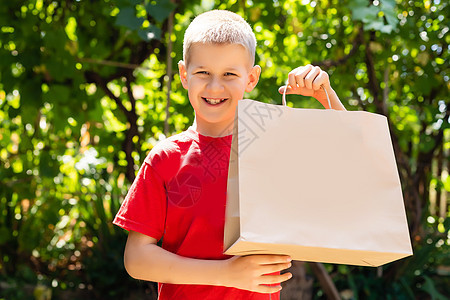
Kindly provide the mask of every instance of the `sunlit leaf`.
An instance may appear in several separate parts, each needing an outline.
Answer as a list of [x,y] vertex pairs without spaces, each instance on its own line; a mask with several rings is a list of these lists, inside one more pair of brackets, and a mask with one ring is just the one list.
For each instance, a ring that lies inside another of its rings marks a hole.
[[378,7],[372,6],[367,7],[363,6],[364,7],[359,6],[352,9],[353,17],[354,20],[358,20],[363,21],[366,23],[377,19],[377,15],[380,10]]

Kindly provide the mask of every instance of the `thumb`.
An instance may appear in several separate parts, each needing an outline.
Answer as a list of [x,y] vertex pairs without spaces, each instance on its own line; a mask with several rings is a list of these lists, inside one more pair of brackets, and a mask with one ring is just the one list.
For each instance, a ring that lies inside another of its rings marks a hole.
[[[283,94],[285,89],[286,89],[286,86],[281,86],[278,90],[280,94]],[[290,87],[287,87],[286,94],[291,94],[292,90]]]

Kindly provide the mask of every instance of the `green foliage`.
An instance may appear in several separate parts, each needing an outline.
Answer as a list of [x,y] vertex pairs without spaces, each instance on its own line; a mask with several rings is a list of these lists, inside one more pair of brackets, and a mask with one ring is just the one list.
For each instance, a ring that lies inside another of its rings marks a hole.
[[390,33],[396,28],[399,21],[397,17],[395,7],[396,5],[395,0],[388,0],[380,1],[379,5],[370,5],[369,1],[363,0],[354,0],[350,2],[353,20],[360,21],[365,25],[364,28],[366,30],[374,30],[379,31],[383,33]]
[[[194,119],[186,93],[181,86],[175,63],[182,59],[182,45],[184,30],[195,15],[211,8],[232,10],[244,16],[253,27],[258,41],[256,61],[264,70],[257,88],[245,97],[281,104],[278,87],[284,84],[290,69],[310,63],[319,65],[329,73],[333,87],[349,110],[363,110],[384,114],[388,118],[400,173],[415,253],[413,257],[387,265],[379,270],[347,266],[327,265],[339,290],[349,292],[353,299],[398,299],[423,298],[442,299],[449,284],[449,218],[447,197],[450,187],[448,168],[450,145],[449,114],[449,45],[448,4],[444,1],[349,0],[345,1],[234,1],[183,1],[157,0],[61,1],[28,0],[4,2],[0,7],[0,281],[6,282],[11,288],[0,290],[0,296],[9,299],[33,298],[20,287],[39,284],[53,288],[55,298],[63,298],[66,291],[80,291],[98,299],[106,298],[123,299],[133,290],[151,296],[155,287],[141,285],[126,274],[122,261],[126,233],[110,223],[146,154],[160,139],[185,129]],[[287,104],[293,107],[321,108],[318,103],[309,98],[290,96]],[[170,107],[167,116],[168,71],[172,74]],[[314,298],[323,298],[323,291],[316,285]],[[173,14],[174,28],[170,37],[168,20]],[[172,70],[167,69],[168,54],[172,60]],[[173,44],[173,53],[168,53],[169,39]]]

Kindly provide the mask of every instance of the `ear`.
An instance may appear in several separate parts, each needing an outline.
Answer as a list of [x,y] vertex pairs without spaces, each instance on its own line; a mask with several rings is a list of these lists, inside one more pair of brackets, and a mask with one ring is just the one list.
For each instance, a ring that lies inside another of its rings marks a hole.
[[188,88],[187,81],[187,69],[184,61],[180,60],[178,63],[179,73],[181,82],[183,87],[186,89]]
[[257,84],[258,83],[261,72],[261,68],[259,65],[255,65],[251,70],[251,71],[248,76],[248,80],[247,85],[245,91],[247,92],[251,92]]

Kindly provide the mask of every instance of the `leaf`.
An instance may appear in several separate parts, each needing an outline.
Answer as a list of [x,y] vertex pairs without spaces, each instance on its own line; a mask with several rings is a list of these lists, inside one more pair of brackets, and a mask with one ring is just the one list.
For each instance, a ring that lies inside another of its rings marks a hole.
[[150,3],[145,6],[147,13],[159,22],[161,22],[165,20],[175,8],[177,6],[169,0],[160,0],[162,1],[158,1],[154,4]]
[[435,141],[432,136],[424,134],[421,137],[421,141],[419,145],[419,148],[421,152],[427,153],[432,150],[435,145]]
[[371,22],[364,27],[365,30],[372,30],[370,29],[377,30],[381,30],[384,25],[385,24],[381,21],[374,21],[372,22]]
[[40,175],[43,177],[47,177],[52,178],[56,176],[59,172],[59,166],[56,161],[51,156],[48,151],[43,151],[40,156],[40,161],[39,165]]
[[393,27],[392,25],[385,25],[379,30],[384,33],[390,34],[394,28]]
[[432,298],[432,300],[448,300],[448,298],[446,297],[437,290],[433,280],[429,277],[425,275],[424,276],[425,282],[422,287],[422,289],[428,293]]
[[41,88],[39,80],[39,78],[32,78],[34,79],[29,79],[22,82],[21,83],[20,96],[20,100],[21,106],[31,106],[35,108],[35,109],[41,105]]
[[376,20],[378,14],[380,10],[378,7],[372,6],[368,6],[370,7],[355,7],[352,11],[353,19],[363,21],[364,23],[368,22],[372,20]]
[[129,6],[134,6],[141,3],[143,1],[139,0],[119,0],[117,1],[117,5],[120,9],[121,8]]
[[102,121],[103,111],[102,107],[100,103],[95,103],[94,101],[93,107],[91,107],[88,111],[88,115],[90,120],[95,120],[93,121],[101,122]]
[[55,57],[49,58],[45,65],[52,79],[59,82],[63,82],[68,78],[72,78],[76,76],[75,69],[75,62],[74,57],[70,55],[70,53],[66,50],[62,43],[61,48],[62,49],[51,55]]
[[383,11],[385,15],[385,17],[388,23],[389,24],[395,27],[396,27],[399,22],[399,20],[396,14],[396,12],[397,11],[393,10],[384,9]]
[[[367,3],[363,3],[363,1],[355,1],[351,9],[352,13],[353,19],[362,21],[366,26],[363,28],[366,30],[374,30],[389,34],[396,28],[399,21],[396,14],[395,7],[395,1],[393,4],[391,0],[385,1],[381,8],[378,6],[372,6],[374,5],[367,6]],[[386,19],[387,24],[385,24],[384,18],[378,15],[381,11]]]
[[117,25],[126,27],[132,30],[138,30],[142,25],[144,21],[144,18],[140,18],[136,17],[134,8],[132,7],[125,7],[120,10],[120,11],[117,16],[115,24]]
[[25,124],[33,124],[34,120],[35,122],[36,116],[37,108],[32,106],[25,105],[21,105],[20,108],[20,114],[22,119],[22,123]]
[[430,93],[433,84],[433,80],[428,77],[429,76],[423,75],[421,76],[420,76],[416,82],[416,85],[419,90],[423,93],[426,94]]
[[[443,186],[446,191],[450,192],[450,176],[446,176],[448,177],[446,179],[442,181]],[[446,221],[449,222],[450,222],[450,218]]]
[[46,33],[43,39],[45,47],[48,47],[49,49],[56,50],[56,51],[61,50],[61,46],[65,44],[68,39],[66,33],[63,29],[57,29],[53,31]]
[[[12,76],[11,72],[2,72],[1,77],[1,82],[3,86],[3,91],[4,89],[5,93],[10,93],[15,89],[17,82],[18,84],[17,79]],[[1,58],[0,56],[0,60],[1,60],[6,56],[2,56]]]
[[395,8],[396,4],[395,0],[380,0],[381,6],[382,6],[384,11],[385,7],[387,10],[391,10],[391,11],[395,12]]
[[350,7],[367,7],[369,5],[369,1],[367,0],[351,0],[350,3]]
[[140,29],[138,32],[139,37],[141,37],[141,39],[148,42],[149,41],[153,39],[155,39],[159,40],[161,37],[161,29],[153,25],[150,25],[148,28],[144,29]]
[[56,84],[52,85],[51,84],[49,91],[43,96],[44,100],[50,103],[66,103],[69,99],[70,94],[70,90],[67,86]]

